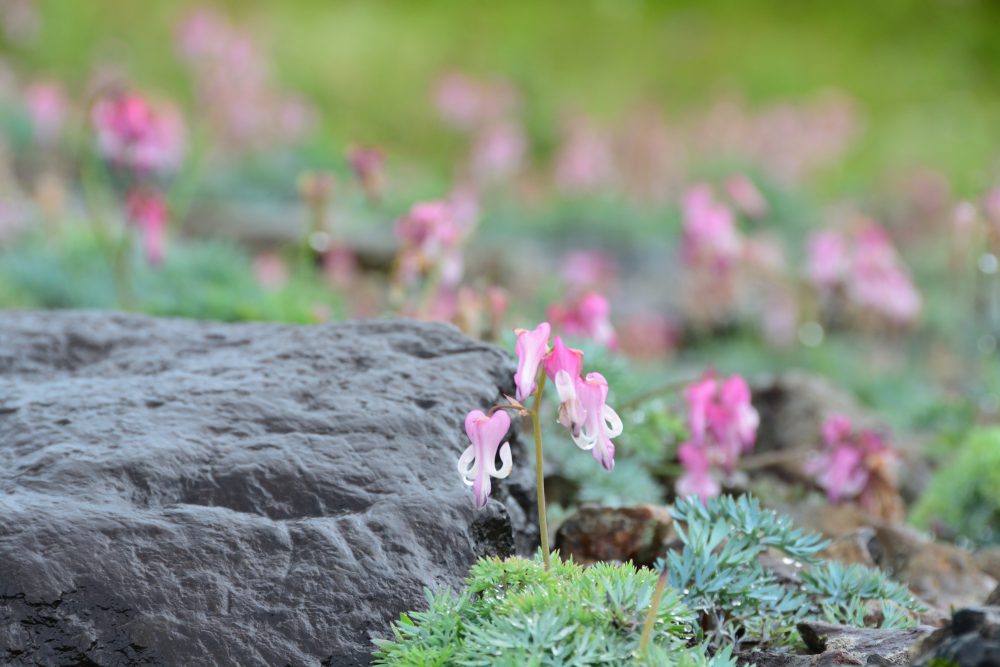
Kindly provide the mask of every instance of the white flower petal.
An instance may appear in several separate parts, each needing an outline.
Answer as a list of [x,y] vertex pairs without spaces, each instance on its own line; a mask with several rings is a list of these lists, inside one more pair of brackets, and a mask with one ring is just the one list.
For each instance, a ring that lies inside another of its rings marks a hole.
[[472,485],[477,469],[477,463],[475,460],[474,446],[470,445],[459,458],[457,467],[459,472],[463,477],[463,481],[468,485]]
[[623,425],[622,421],[615,411],[609,406],[605,404],[603,410],[603,418],[606,423],[607,431],[608,429],[607,435],[610,439],[616,437],[623,432]]
[[495,460],[493,463],[493,470],[491,474],[495,477],[500,479],[505,478],[509,475],[512,469],[512,458],[509,443],[505,442],[501,447],[499,451],[502,464],[501,468],[498,471],[495,467]]

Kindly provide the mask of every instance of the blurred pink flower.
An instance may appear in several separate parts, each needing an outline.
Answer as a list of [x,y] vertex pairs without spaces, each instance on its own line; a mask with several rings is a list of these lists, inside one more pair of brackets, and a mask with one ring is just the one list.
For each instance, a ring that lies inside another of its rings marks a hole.
[[168,210],[166,202],[160,193],[154,190],[140,189],[134,189],[128,194],[126,202],[126,211],[129,222],[139,228],[142,232],[144,252],[148,263],[155,266],[161,264],[165,256],[166,240],[166,226],[168,219]]
[[[509,443],[503,441],[510,427],[510,416],[501,409],[488,418],[482,411],[474,410],[469,412],[465,420],[465,431],[471,443],[458,460],[458,469],[466,484],[473,487],[474,501],[476,509],[482,509],[487,503],[491,490],[491,477],[506,478],[512,470],[512,459]],[[496,457],[498,449],[502,464],[500,468],[496,468]]]
[[726,191],[740,212],[752,219],[760,219],[767,215],[769,208],[767,202],[756,186],[746,175],[739,174],[731,177],[726,181]]
[[849,265],[848,247],[846,238],[839,232],[831,230],[823,230],[813,234],[808,240],[807,253],[807,274],[811,282],[816,286],[822,289],[830,289],[838,284],[845,278]]
[[516,92],[510,84],[504,81],[492,82],[484,82],[458,72],[444,74],[436,83],[433,92],[434,103],[440,117],[448,124],[457,129],[465,131],[509,117],[515,112],[518,101]]
[[527,140],[521,127],[515,121],[505,120],[489,124],[480,129],[474,138],[471,159],[471,170],[478,181],[487,183],[507,180],[521,168],[527,154]]
[[515,375],[516,399],[522,402],[533,394],[537,387],[536,378],[539,367],[543,364],[545,356],[548,352],[548,344],[551,328],[549,322],[542,322],[534,330],[516,329],[517,338],[516,347],[516,354],[518,358],[518,367]]
[[258,283],[264,288],[270,290],[274,290],[279,289],[285,285],[289,278],[289,271],[287,266],[283,259],[274,253],[263,253],[256,256],[253,262],[253,273]]
[[730,268],[740,256],[742,251],[743,241],[734,224],[732,213],[726,206],[716,201],[709,186],[701,183],[688,190],[683,199],[683,234],[682,257],[689,266],[699,266],[712,269],[723,270]]
[[689,442],[681,445],[678,452],[679,460],[685,471],[676,483],[677,494],[682,497],[697,495],[703,502],[708,498],[718,496],[722,490],[719,483],[711,474],[711,466],[704,448]]
[[562,259],[561,276],[567,287],[573,293],[600,287],[605,289],[617,280],[618,270],[617,264],[613,256],[606,251],[597,249],[571,251]]
[[884,475],[887,467],[896,458],[896,454],[881,435],[869,430],[855,432],[849,419],[842,415],[833,415],[823,424],[822,431],[825,449],[811,458],[804,467],[805,472],[815,478],[820,487],[826,491],[829,501],[835,503],[851,498],[860,498],[864,504],[868,494],[874,491],[874,483],[876,478]]
[[414,249],[431,258],[439,258],[445,250],[455,245],[459,241],[460,232],[454,216],[454,208],[445,200],[433,200],[414,204],[406,214],[398,219],[395,226],[395,237],[404,248]]
[[348,154],[348,163],[355,177],[368,197],[372,199],[380,198],[384,182],[384,156],[382,151],[375,147],[357,146],[349,149]]
[[28,86],[24,93],[26,105],[31,118],[36,138],[42,142],[50,142],[57,138],[63,127],[69,111],[64,89],[60,84],[49,81],[37,81]]
[[568,124],[563,142],[556,155],[554,170],[555,183],[561,191],[568,193],[592,192],[610,186],[614,175],[613,157],[609,138],[603,134],[586,119],[576,118]]
[[611,349],[617,349],[617,336],[610,320],[610,304],[606,297],[595,292],[589,292],[565,306],[558,304],[551,305],[547,313],[550,320],[567,335],[588,338]]
[[862,308],[885,316],[897,324],[907,324],[913,321],[922,309],[922,299],[902,264],[888,235],[879,225],[871,224],[862,230],[854,244],[847,286],[848,297],[856,304]]
[[172,171],[178,168],[183,158],[185,147],[185,129],[178,111],[173,106],[163,105],[155,109],[144,96],[133,93],[127,93],[102,98],[94,105],[92,118],[97,136],[97,147],[102,156],[113,163],[140,171]]
[[688,406],[688,423],[690,434],[689,444],[702,448],[709,462],[722,468],[726,474],[732,474],[741,455],[752,450],[755,442],[759,419],[756,409],[752,406],[750,390],[745,380],[740,375],[734,375],[720,383],[710,371],[700,380],[688,386],[684,393]]

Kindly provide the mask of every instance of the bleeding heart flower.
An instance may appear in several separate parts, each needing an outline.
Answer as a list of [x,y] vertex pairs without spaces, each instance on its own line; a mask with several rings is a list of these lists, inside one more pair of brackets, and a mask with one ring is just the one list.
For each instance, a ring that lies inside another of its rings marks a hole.
[[577,378],[576,391],[585,414],[583,426],[579,434],[573,436],[573,440],[581,449],[592,450],[593,457],[609,471],[613,471],[615,447],[611,439],[621,434],[623,430],[622,421],[614,410],[606,404],[608,389],[607,380],[599,373],[593,372],[587,374],[585,378]]
[[707,498],[717,496],[721,491],[721,487],[718,481],[710,475],[711,464],[704,448],[688,441],[679,447],[678,456],[686,472],[677,480],[676,487],[678,495],[685,497],[691,495],[698,495],[704,502]]
[[144,251],[148,262],[152,265],[159,265],[164,260],[166,243],[166,225],[168,218],[168,208],[165,200],[157,191],[137,189],[129,192],[126,203],[126,210],[130,223],[135,225],[142,230]]
[[[466,484],[473,487],[475,507],[481,510],[486,504],[491,491],[491,477],[502,479],[510,474],[512,467],[512,461],[509,443],[505,442],[501,443],[510,428],[510,416],[502,410],[489,417],[479,410],[474,410],[467,414],[465,422],[466,432],[471,444],[463,453],[458,462],[458,469]],[[495,467],[498,448],[502,464],[500,468]]]
[[842,415],[833,415],[825,421],[821,430],[826,450],[810,458],[804,467],[805,472],[813,476],[819,486],[825,490],[829,501],[834,504],[848,498],[860,498],[863,505],[869,504],[869,497],[879,480],[891,479],[890,463],[896,458],[896,454],[881,435],[871,430],[855,432],[849,419]]
[[735,375],[721,382],[710,371],[700,380],[688,386],[684,393],[688,406],[688,425],[690,432],[690,442],[702,448],[711,464],[721,466],[729,475],[734,471],[739,457],[753,448],[760,417],[752,405],[749,387],[742,377]]
[[518,360],[518,368],[515,375],[516,395],[517,400],[523,402],[534,393],[536,386],[536,378],[539,367],[548,351],[548,344],[551,328],[548,322],[542,322],[534,330],[516,329],[517,338],[516,349]]
[[560,402],[559,423],[569,429],[574,437],[578,436],[583,425],[585,416],[583,408],[576,391],[576,385],[582,372],[583,351],[565,346],[560,337],[555,335],[553,348],[546,357],[544,362],[546,374],[554,381]]

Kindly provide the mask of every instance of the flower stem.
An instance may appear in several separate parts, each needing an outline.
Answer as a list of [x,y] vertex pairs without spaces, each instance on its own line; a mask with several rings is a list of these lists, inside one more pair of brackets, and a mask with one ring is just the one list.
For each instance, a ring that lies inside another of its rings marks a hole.
[[667,577],[666,563],[661,570],[653,596],[643,627],[640,639],[639,650],[639,654],[640,658],[645,657],[651,637],[657,614],[666,585]]
[[534,408],[532,412],[532,418],[535,442],[536,484],[540,536],[544,567],[546,571],[550,570],[550,556],[548,540],[548,533],[544,485],[544,478],[542,440],[539,414],[544,385],[546,380],[545,370],[540,370],[535,395]]

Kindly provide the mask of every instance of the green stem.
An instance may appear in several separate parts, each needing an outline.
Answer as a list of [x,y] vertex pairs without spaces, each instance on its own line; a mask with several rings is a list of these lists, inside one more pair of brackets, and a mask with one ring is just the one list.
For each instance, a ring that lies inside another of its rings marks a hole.
[[665,588],[667,579],[667,576],[666,563],[660,573],[650,606],[645,619],[639,645],[639,657],[644,658],[646,654],[651,637],[657,614]]
[[535,396],[534,408],[532,414],[535,443],[536,475],[536,486],[541,546],[544,566],[546,571],[550,570],[550,556],[548,540],[548,533],[544,485],[544,470],[541,429],[539,415],[542,395],[546,377],[544,369],[540,369]]

